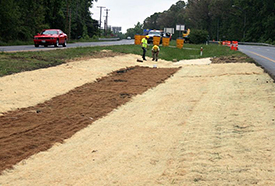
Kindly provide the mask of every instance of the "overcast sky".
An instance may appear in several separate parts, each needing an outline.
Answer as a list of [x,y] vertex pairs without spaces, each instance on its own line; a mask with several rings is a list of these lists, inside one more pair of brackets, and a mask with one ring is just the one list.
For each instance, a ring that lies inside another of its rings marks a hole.
[[122,32],[125,33],[128,28],[133,28],[139,21],[142,25],[145,19],[156,12],[162,12],[169,9],[171,6],[180,0],[98,0],[98,2],[94,2],[93,7],[90,11],[93,13],[92,18],[98,20],[100,19],[100,8],[96,8],[99,6],[107,7],[104,9],[102,9],[102,16],[101,21],[102,19],[101,27],[103,27],[106,14],[105,9],[111,9],[108,13],[108,25],[113,26],[111,27],[118,26],[122,26]]

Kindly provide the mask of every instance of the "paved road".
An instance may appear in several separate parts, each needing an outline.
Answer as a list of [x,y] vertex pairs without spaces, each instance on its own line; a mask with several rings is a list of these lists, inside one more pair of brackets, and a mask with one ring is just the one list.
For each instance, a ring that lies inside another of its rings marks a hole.
[[274,77],[275,77],[275,47],[259,46],[241,45],[239,45],[239,50],[255,60],[255,61],[263,67],[264,67],[267,72]]
[[[37,48],[33,46],[35,45],[24,45],[22,46],[0,46],[0,52],[6,52],[25,51],[32,51],[47,50],[60,49],[65,48],[61,45],[57,48],[53,46],[51,46],[45,47],[41,46]],[[67,48],[85,47],[92,46],[102,46],[119,45],[134,44],[134,40],[121,40],[119,41],[113,41],[95,42],[87,42],[79,43],[67,44]]]

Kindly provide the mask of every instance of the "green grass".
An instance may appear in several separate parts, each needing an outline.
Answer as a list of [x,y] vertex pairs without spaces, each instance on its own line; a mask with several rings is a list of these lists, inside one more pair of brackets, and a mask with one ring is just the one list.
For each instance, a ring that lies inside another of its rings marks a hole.
[[[140,55],[142,54],[142,48],[138,45],[121,45],[117,46],[91,47],[68,48],[64,50],[60,49],[48,51],[21,52],[12,53],[8,53],[0,52],[0,77],[11,74],[16,73],[54,66],[64,63],[69,60],[73,60],[79,58],[92,56],[101,50],[111,50],[117,52],[129,54],[130,53]],[[179,49],[173,46],[169,47],[160,47],[161,49],[159,56],[159,58],[171,61],[174,59],[180,60],[183,59],[198,59],[198,58],[226,56],[233,55],[238,56],[245,55],[240,52],[236,51],[231,51],[229,47],[222,46],[216,45],[198,45],[185,44],[183,49]],[[147,56],[151,57],[151,52],[150,50],[152,46],[148,46]],[[203,46],[203,56],[200,56],[200,50],[201,46]]]
[[[244,54],[238,51],[231,51],[229,47],[212,44],[210,45],[200,45],[188,44],[184,44],[184,45],[183,49],[179,49],[172,45],[171,47],[162,47],[161,45],[160,49],[159,58],[169,61],[171,61],[174,59],[180,60],[185,59],[196,59],[209,57],[232,56],[230,55],[241,56],[245,56]],[[135,54],[140,55],[142,54],[142,50],[140,46],[138,45],[126,45],[122,46],[117,46],[103,47],[106,49],[112,50],[118,52],[127,53],[131,53]],[[150,57],[151,57],[151,50],[152,46],[153,45],[149,46],[146,55]],[[200,51],[202,46],[203,48],[203,54],[204,55],[200,56]]]

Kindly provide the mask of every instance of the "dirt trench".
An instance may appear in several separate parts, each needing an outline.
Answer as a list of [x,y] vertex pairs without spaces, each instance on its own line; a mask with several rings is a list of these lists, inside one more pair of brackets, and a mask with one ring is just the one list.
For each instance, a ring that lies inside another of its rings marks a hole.
[[88,126],[98,119],[107,115],[108,113],[129,101],[135,95],[140,94],[164,81],[175,73],[179,69],[171,68],[166,69],[162,68],[158,69],[154,68],[134,66],[115,71],[104,77],[98,79],[93,83],[88,83],[75,89],[70,91],[66,94],[55,97],[50,100],[32,107],[24,108],[9,112],[0,117],[0,144],[1,148],[0,155],[0,171],[10,168],[14,165],[22,160],[27,158],[34,154],[48,149],[57,142],[62,143],[65,139],[69,138],[78,131]]

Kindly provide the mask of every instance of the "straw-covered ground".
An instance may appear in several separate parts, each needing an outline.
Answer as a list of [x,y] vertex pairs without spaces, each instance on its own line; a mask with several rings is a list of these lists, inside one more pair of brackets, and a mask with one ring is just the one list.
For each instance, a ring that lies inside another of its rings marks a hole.
[[209,59],[194,60],[194,66],[191,61],[171,62],[160,60],[156,63],[149,60],[142,63],[135,61],[141,56],[131,55],[120,55],[112,57],[107,57],[81,60],[54,67],[11,75],[0,78],[0,172],[0,185],[163,185],[275,185],[275,154],[274,150],[275,134],[275,86],[272,79],[263,70],[252,63],[246,63],[241,59],[236,59],[222,63],[218,62],[209,63]]

